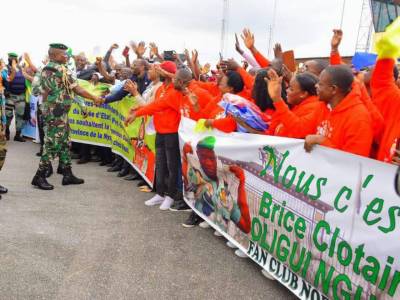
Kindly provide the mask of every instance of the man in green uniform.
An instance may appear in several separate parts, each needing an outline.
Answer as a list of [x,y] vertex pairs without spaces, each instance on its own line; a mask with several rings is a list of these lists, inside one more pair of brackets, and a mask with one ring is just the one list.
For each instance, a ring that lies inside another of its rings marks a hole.
[[60,161],[61,169],[63,176],[62,185],[77,184],[81,184],[85,181],[72,175],[71,164],[71,160],[69,150],[69,137],[68,114],[70,108],[75,94],[93,101],[97,104],[101,103],[102,99],[91,94],[77,84],[76,79],[66,65],[68,58],[66,51],[69,48],[62,44],[50,44],[49,55],[50,62],[43,68],[40,74],[40,79],[35,82],[32,87],[34,94],[42,94],[43,98],[42,110],[44,121],[45,143],[38,170],[32,181],[32,185],[44,190],[51,190],[55,187],[48,183],[46,179],[46,172],[51,166],[50,160],[58,156]]
[[21,67],[18,66],[18,56],[16,53],[12,52],[8,54],[8,62],[7,69],[2,72],[3,81],[5,85],[6,93],[6,114],[7,118],[6,137],[8,141],[10,137],[10,125],[15,113],[16,134],[13,140],[20,142],[25,142],[25,140],[22,136],[21,133],[24,123],[23,119],[25,110],[26,103],[25,99],[26,87],[25,78],[23,73]]

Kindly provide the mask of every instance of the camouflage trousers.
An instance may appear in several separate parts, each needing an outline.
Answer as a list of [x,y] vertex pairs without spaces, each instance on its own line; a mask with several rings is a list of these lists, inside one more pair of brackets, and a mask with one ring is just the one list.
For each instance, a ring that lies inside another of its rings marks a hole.
[[7,126],[9,127],[12,121],[15,111],[15,116],[16,130],[18,131],[22,130],[24,124],[24,120],[23,120],[26,102],[25,99],[25,93],[24,93],[20,95],[9,94],[11,95],[6,99],[6,108]]
[[39,170],[43,170],[47,168],[51,161],[57,157],[59,157],[59,161],[61,165],[66,166],[71,166],[71,159],[69,149],[69,128],[67,120],[67,114],[60,117],[56,117],[53,115],[45,115],[44,118],[44,144],[43,151],[39,165]]
[[0,138],[0,170],[1,170],[4,164],[6,156],[7,150],[6,145],[6,141],[5,136],[4,138]]

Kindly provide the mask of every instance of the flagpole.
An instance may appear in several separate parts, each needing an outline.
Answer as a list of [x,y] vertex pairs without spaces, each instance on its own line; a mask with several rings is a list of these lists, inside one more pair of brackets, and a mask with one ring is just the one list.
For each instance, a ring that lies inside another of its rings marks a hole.
[[341,29],[343,28],[344,16],[346,4],[346,0],[343,0],[343,3],[341,15],[340,29]]

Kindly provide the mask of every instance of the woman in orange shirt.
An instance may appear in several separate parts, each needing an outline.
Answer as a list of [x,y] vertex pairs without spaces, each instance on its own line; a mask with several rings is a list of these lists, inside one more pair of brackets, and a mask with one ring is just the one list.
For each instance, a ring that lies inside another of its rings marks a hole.
[[308,134],[298,127],[296,119],[306,118],[310,115],[314,114],[317,109],[321,106],[321,102],[318,101],[316,86],[318,79],[315,75],[306,72],[298,74],[291,80],[287,93],[287,102],[291,108],[290,110],[288,106],[283,100],[281,100],[274,102],[275,110],[272,121],[271,126],[269,130],[269,134],[278,136],[296,138],[303,138]]

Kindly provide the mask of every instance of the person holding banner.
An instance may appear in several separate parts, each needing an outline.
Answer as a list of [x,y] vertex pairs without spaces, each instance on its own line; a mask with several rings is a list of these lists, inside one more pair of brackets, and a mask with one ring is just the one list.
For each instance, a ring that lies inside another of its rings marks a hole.
[[69,138],[68,114],[75,93],[82,97],[93,100],[97,105],[101,103],[102,99],[91,94],[79,86],[71,72],[66,66],[68,59],[66,51],[69,48],[63,44],[50,44],[49,53],[50,62],[43,68],[40,75],[40,79],[33,88],[40,91],[43,97],[43,114],[44,120],[45,142],[44,149],[40,160],[39,167],[32,181],[32,184],[42,190],[51,190],[55,187],[46,181],[46,172],[51,165],[50,160],[58,156],[63,174],[62,185],[77,184],[83,184],[84,180],[77,178],[72,174],[71,165],[71,159],[68,146]]
[[[306,137],[304,146],[306,151],[309,153],[316,144],[364,156],[369,157],[373,138],[372,122],[369,113],[361,100],[358,91],[352,88],[354,79],[351,69],[348,66],[340,66],[328,66],[321,74],[317,86],[318,98],[325,103],[311,115],[306,118],[301,118],[297,119],[294,125],[299,128],[302,128],[303,133]],[[272,98],[275,102],[279,101],[281,93],[281,87],[282,77],[279,77],[275,71],[270,69],[268,73],[269,78],[268,83],[268,90]]]
[[377,155],[378,160],[393,164],[400,165],[400,124],[399,120],[400,104],[400,90],[396,83],[399,73],[395,64],[398,57],[400,57],[400,51],[398,43],[400,24],[400,17],[393,24],[388,27],[383,37],[378,42],[376,46],[378,55],[378,60],[372,75],[370,86],[372,94],[372,100],[382,114],[384,119],[385,124],[380,143]]

